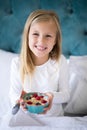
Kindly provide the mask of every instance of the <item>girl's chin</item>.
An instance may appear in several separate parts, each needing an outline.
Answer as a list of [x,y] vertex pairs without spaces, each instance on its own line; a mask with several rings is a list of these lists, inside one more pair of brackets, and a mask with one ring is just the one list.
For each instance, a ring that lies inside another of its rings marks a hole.
[[45,52],[36,52],[33,54],[37,57],[43,57],[47,55]]
[[44,55],[35,55],[35,57],[40,58],[44,58],[46,56]]
[[40,54],[42,53],[38,54],[35,54],[34,52],[34,56],[38,58],[44,58],[50,56],[46,54]]

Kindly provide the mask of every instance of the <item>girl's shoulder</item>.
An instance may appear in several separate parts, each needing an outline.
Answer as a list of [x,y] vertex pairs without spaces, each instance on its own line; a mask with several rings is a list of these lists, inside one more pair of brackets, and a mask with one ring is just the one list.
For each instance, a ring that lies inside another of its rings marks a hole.
[[65,63],[63,62],[67,62],[67,61],[66,57],[62,54],[61,54],[58,60],[56,60],[50,59],[50,63],[53,65],[56,64],[57,65]]
[[66,59],[64,55],[62,54],[61,53],[61,58],[62,58]]
[[59,60],[56,60],[50,59],[47,65],[48,68],[57,68],[55,69],[60,68],[61,68],[63,64],[64,66],[67,62],[66,57],[64,55],[60,55]]
[[61,67],[67,64],[67,60],[65,56],[62,54],[61,54],[59,59],[56,63],[57,67],[58,65],[60,69]]
[[67,61],[66,57],[62,54],[60,57],[60,59],[59,59],[61,63],[63,62],[67,62]]
[[13,58],[11,64],[11,66],[15,69],[19,68],[20,64],[20,60],[19,56],[17,56]]
[[57,64],[63,64],[64,62],[68,62],[67,61],[66,57],[62,54],[61,54],[58,60],[51,60],[51,61],[56,63]]
[[59,60],[60,66],[60,68],[64,69],[65,68],[68,66],[68,59],[63,55],[60,56],[60,62]]

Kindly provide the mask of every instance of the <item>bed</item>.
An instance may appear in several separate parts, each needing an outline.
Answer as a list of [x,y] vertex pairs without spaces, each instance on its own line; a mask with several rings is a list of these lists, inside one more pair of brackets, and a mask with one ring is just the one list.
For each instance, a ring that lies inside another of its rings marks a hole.
[[[35,0],[29,1],[27,0],[23,1],[17,0],[19,1],[13,0],[2,0],[4,1],[0,1],[0,130],[39,130],[37,129],[44,130],[87,130],[87,13],[86,15],[87,9],[87,1],[85,0],[65,0],[54,0],[49,0],[37,0],[37,3]],[[51,9],[55,11],[59,14],[62,30],[63,39],[62,44],[62,51],[65,56],[66,56],[69,67],[69,71],[70,97],[68,104],[63,104],[64,110],[64,116],[60,117],[42,117],[40,116],[37,120],[37,115],[32,115],[28,116],[28,113],[24,113],[20,110],[16,116],[15,114],[15,116],[11,114],[11,108],[9,100],[9,96],[10,76],[10,70],[11,62],[13,58],[19,55],[21,44],[20,40],[23,29],[24,24],[28,15],[31,11],[35,10],[37,9]]]

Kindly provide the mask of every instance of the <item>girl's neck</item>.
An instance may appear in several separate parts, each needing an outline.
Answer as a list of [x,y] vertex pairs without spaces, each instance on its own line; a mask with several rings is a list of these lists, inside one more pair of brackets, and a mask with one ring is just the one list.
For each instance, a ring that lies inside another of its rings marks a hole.
[[38,58],[39,57],[34,57],[34,62],[35,66],[39,66],[47,62],[49,58],[50,57],[44,57],[46,58],[42,57]]

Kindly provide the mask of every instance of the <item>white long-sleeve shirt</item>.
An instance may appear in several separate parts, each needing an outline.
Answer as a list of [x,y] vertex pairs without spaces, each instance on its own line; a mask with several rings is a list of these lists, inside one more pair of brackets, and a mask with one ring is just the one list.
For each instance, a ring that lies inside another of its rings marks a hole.
[[31,77],[28,75],[26,75],[24,80],[24,84],[23,85],[21,80],[20,73],[20,61],[19,57],[17,57],[12,60],[11,71],[11,80],[10,93],[9,93],[12,106],[14,106],[16,102],[20,97],[22,91],[24,88],[24,91],[29,92],[52,92],[54,96],[53,101],[52,107],[51,108],[46,115],[53,116],[63,115],[63,111],[62,104],[68,102],[70,96],[69,93],[69,80],[68,67],[66,58],[62,55],[61,56],[59,62],[54,60],[50,59],[45,63],[43,65],[37,66],[36,66],[34,75]]

